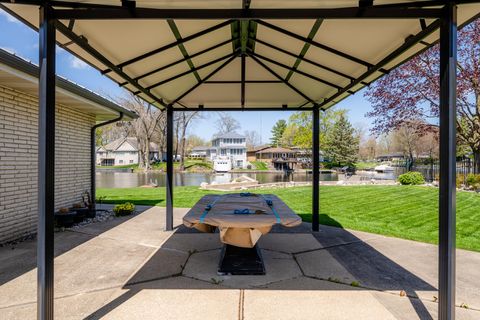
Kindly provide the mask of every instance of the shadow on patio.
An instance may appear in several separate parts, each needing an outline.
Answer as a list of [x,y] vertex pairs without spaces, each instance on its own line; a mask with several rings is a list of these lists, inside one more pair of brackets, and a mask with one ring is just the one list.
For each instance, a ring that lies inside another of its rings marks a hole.
[[[172,309],[181,309],[196,308],[203,304],[197,300],[197,306],[190,305],[182,298],[202,300],[202,291],[208,296],[212,290],[238,291],[244,297],[240,297],[240,308],[246,312],[262,301],[257,307],[262,309],[284,294],[292,301],[296,301],[306,293],[310,293],[310,299],[317,297],[318,308],[322,310],[322,301],[332,296],[344,301],[344,307],[352,309],[352,315],[359,319],[373,314],[396,317],[407,311],[402,317],[411,318],[415,316],[421,319],[433,319],[431,313],[437,311],[428,310],[420,298],[418,292],[429,292],[431,300],[436,293],[436,288],[387,257],[367,243],[378,240],[379,236],[362,233],[353,233],[341,228],[339,222],[331,221],[336,227],[321,226],[321,232],[311,234],[309,224],[304,223],[300,227],[292,229],[277,227],[271,233],[261,239],[259,245],[262,251],[267,271],[266,276],[217,276],[216,271],[221,245],[218,239],[218,234],[202,234],[181,226],[162,245],[127,281],[122,294],[87,317],[88,319],[115,318],[128,310],[138,312],[138,304],[152,307],[158,310],[158,314],[172,314]],[[169,295],[183,300],[168,306]],[[224,300],[221,293],[216,296],[221,303],[229,304],[228,299]],[[315,307],[310,311],[303,309],[306,319],[311,311],[318,312]],[[400,291],[406,292],[407,298],[400,298]],[[252,302],[248,298],[252,295],[258,295]],[[334,308],[341,310],[342,302]],[[325,214],[322,219],[332,219]],[[278,318],[274,310],[273,318]],[[346,295],[340,291],[349,291]],[[318,295],[311,291],[318,291]],[[391,298],[403,300],[395,301]],[[145,299],[152,299],[149,303]]]
[[[216,269],[221,247],[218,234],[200,233],[182,226],[182,218],[188,209],[174,209],[175,232],[164,232],[165,208],[153,207],[138,215],[91,225],[69,232],[57,233],[55,239],[57,254],[55,261],[55,310],[59,318],[84,319],[125,319],[140,318],[197,319],[282,319],[296,316],[302,319],[318,318],[320,314],[329,319],[371,319],[372,315],[382,319],[431,319],[437,316],[437,303],[433,302],[436,291],[437,246],[344,229],[322,225],[319,232],[312,233],[310,224],[306,223],[292,229],[276,227],[259,241],[267,271],[266,276],[217,276]],[[0,314],[8,319],[29,319],[35,316],[36,298],[35,242],[31,241],[10,252],[3,247],[0,271],[2,283],[0,287]],[[458,319],[474,319],[480,315],[478,284],[475,274],[480,258],[477,253],[458,250],[459,268],[457,303],[467,302],[472,310],[457,308]],[[400,291],[406,291],[407,297],[400,296]],[[332,219],[326,215],[321,220]]]

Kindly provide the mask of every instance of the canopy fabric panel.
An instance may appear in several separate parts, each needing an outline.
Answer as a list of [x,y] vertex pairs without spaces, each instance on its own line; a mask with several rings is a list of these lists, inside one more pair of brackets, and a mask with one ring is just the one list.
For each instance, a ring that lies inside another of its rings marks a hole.
[[[160,108],[171,105],[176,109],[220,108],[233,109],[278,108],[294,109],[318,107],[326,109],[365,87],[403,62],[434,44],[439,39],[438,22],[435,18],[376,19],[363,17],[356,19],[301,19],[293,20],[271,19],[131,19],[107,20],[95,19],[59,20],[57,38],[59,45],[85,61],[128,90]],[[229,0],[199,1],[192,0],[172,1],[163,0],[147,1],[136,1],[135,8],[168,9],[241,9],[246,1],[251,9],[311,9],[358,8],[359,0],[293,1],[253,0],[249,1]],[[33,27],[38,27],[38,7],[30,5],[2,4],[5,8]],[[458,6],[458,25],[465,24],[480,15],[480,3],[469,3]],[[375,7],[403,4],[418,7],[413,0],[375,0]],[[103,5],[120,6],[120,1],[70,1],[63,2],[78,5]]]

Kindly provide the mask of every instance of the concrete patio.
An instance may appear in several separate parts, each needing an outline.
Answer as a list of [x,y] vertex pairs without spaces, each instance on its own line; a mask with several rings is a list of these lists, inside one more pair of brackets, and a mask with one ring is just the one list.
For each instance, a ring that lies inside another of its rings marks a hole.
[[[332,227],[321,226],[321,231],[312,234],[307,224],[291,230],[277,229],[260,240],[267,271],[266,276],[217,276],[216,267],[221,246],[218,234],[201,234],[180,226],[173,232],[164,232],[165,210],[157,207],[144,209],[141,214],[86,226],[75,230],[55,233],[55,306],[57,319],[210,319],[312,319],[321,317],[325,319],[429,319],[437,318],[437,246]],[[0,248],[0,319],[34,319],[36,310],[36,242],[26,241],[17,245]],[[480,319],[480,253],[457,250],[457,319]],[[187,209],[175,209],[174,222],[178,227]]]

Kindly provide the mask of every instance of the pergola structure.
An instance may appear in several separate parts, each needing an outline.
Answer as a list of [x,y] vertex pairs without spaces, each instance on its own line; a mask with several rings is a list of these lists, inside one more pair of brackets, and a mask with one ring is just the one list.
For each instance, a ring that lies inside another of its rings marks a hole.
[[457,28],[477,18],[480,12],[480,1],[352,0],[287,1],[255,0],[170,1],[166,0],[116,0],[94,1],[0,0],[0,6],[39,32],[40,75],[39,88],[39,198],[38,249],[38,319],[53,319],[53,244],[55,113],[55,48],[56,44],[80,58],[135,95],[167,112],[167,229],[173,230],[173,111],[288,110],[303,110],[313,112],[313,231],[319,229],[319,113],[360,90],[413,56],[440,42],[440,165],[439,230],[439,319],[455,319],[455,207],[456,101],[456,44]]

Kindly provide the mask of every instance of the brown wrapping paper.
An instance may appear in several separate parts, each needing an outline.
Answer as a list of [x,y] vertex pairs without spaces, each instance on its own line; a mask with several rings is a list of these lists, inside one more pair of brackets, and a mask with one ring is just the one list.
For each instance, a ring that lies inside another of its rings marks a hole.
[[[268,233],[271,229],[273,225],[277,223],[277,217],[272,209],[273,208],[278,216],[280,224],[287,227],[293,227],[301,224],[301,218],[292,211],[284,202],[274,195],[265,195],[251,194],[247,197],[240,194],[227,194],[225,195],[206,195],[199,200],[183,218],[183,222],[185,226],[199,230],[203,232],[214,232],[217,226],[220,232],[220,239],[224,243],[240,247],[250,248],[254,246],[262,235]],[[255,214],[234,214],[235,209],[240,210],[248,209]],[[271,208],[267,203],[266,199],[272,200],[273,205]],[[212,207],[210,210],[205,210],[208,205]]]

